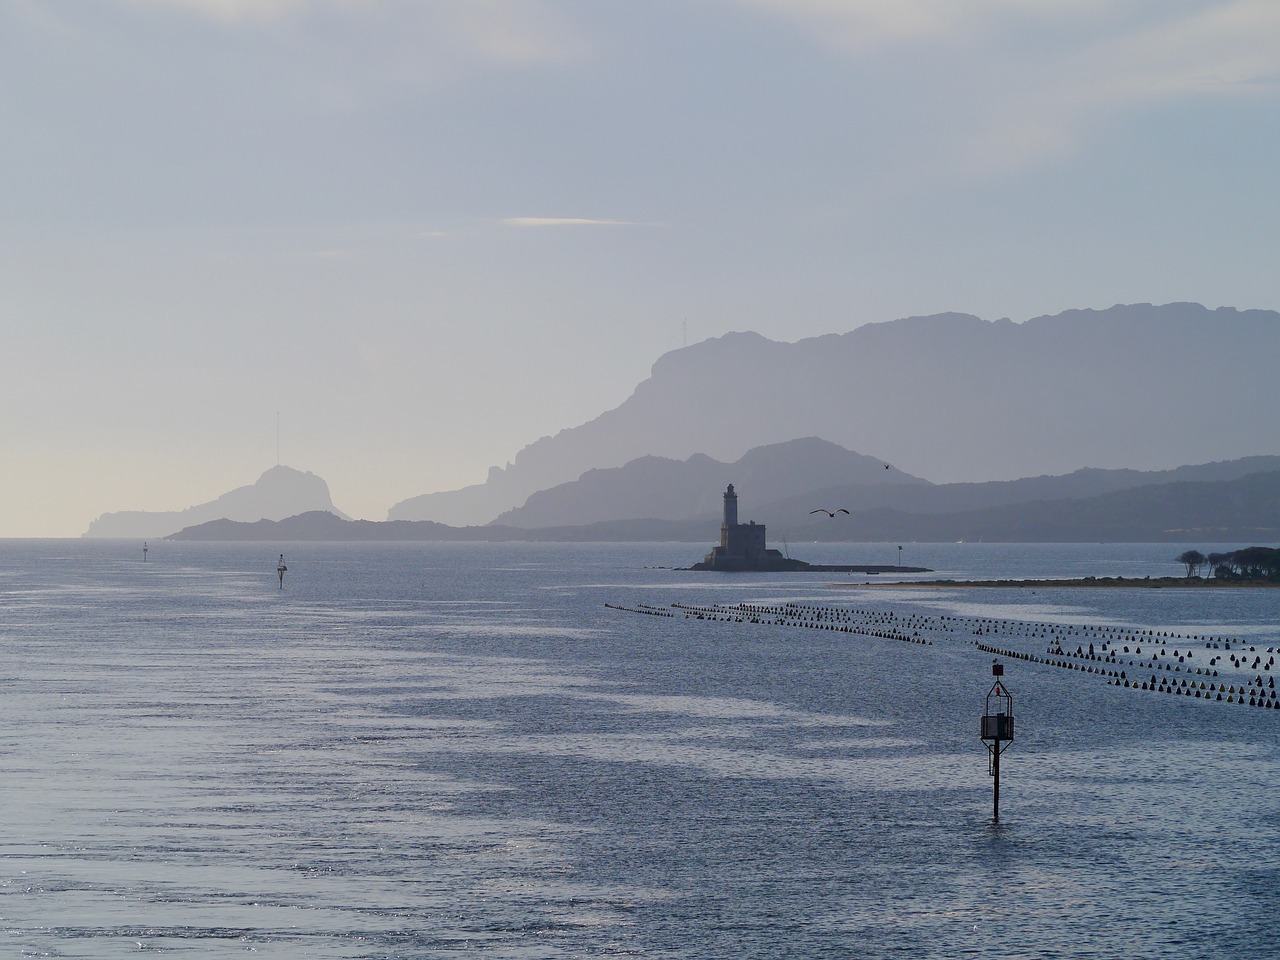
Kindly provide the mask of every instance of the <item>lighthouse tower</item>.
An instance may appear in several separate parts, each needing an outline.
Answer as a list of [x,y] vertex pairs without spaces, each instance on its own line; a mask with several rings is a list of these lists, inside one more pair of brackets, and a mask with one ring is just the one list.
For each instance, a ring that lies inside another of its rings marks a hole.
[[723,495],[722,545],[727,545],[725,538],[727,529],[738,526],[737,496],[733,484],[729,484],[726,491]]
[[749,567],[763,562],[766,550],[765,543],[765,527],[754,523],[740,524],[738,520],[738,497],[731,483],[723,495],[723,517],[720,548],[716,563],[719,567],[726,564]]

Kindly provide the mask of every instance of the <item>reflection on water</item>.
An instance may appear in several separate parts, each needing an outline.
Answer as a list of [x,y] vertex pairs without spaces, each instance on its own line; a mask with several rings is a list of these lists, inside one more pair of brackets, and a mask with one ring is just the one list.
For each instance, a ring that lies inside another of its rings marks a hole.
[[[12,954],[102,958],[157,949],[204,957],[255,951],[277,957],[939,957],[1262,957],[1270,947],[1280,885],[1279,713],[1112,687],[1079,672],[1011,660],[1006,678],[1017,696],[1020,732],[1003,768],[1000,825],[991,825],[987,757],[976,735],[992,659],[956,630],[929,645],[786,626],[631,616],[603,604],[817,603],[915,615],[1205,632],[1279,643],[1268,591],[831,591],[825,578],[725,577],[659,569],[689,562],[687,546],[293,545],[285,590],[276,589],[274,545],[154,544],[145,567],[127,543],[0,544],[1,786],[6,817],[0,883],[4,935]],[[993,576],[1032,566],[1054,577],[1084,565],[1097,547],[910,546],[915,561]],[[1150,573],[1169,547],[1106,547],[1105,563]],[[838,563],[841,548],[825,545],[805,557]]]

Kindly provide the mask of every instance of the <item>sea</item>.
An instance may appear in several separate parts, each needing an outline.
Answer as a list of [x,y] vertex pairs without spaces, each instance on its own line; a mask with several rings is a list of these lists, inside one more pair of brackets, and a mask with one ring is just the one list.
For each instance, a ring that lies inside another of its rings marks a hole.
[[[911,958],[1280,958],[1280,710],[1268,704],[1280,636],[1280,592],[1268,589],[895,587],[910,574],[723,574],[682,571],[706,550],[697,544],[383,544],[150,542],[77,540],[9,540],[0,553],[0,955],[96,959],[137,956],[326,958]],[[1181,549],[1234,549],[1244,544],[904,544],[787,544],[791,555],[815,562],[922,565],[949,579],[1181,576]],[[997,682],[1016,716],[1015,739],[1002,745],[997,819],[991,756],[979,726]]]

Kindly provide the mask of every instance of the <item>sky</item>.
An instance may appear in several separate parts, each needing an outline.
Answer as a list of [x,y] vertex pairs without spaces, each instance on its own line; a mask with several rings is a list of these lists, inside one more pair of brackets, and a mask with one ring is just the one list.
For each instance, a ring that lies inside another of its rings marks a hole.
[[479,482],[534,439],[589,420],[624,401],[663,352],[739,329],[787,342],[911,315],[956,311],[1016,319],[1127,302],[1197,301],[1209,306],[1280,309],[1280,3],[1264,0],[0,0],[0,401],[0,537],[77,536],[103,511],[182,509],[253,481],[277,461],[324,477],[340,510],[376,521],[399,499]]

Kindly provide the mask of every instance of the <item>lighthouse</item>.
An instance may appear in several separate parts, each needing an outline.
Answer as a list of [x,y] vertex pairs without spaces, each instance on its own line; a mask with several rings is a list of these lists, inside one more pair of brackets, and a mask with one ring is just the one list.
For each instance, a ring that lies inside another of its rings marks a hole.
[[800,569],[806,566],[802,562],[785,559],[779,551],[767,549],[765,525],[752,522],[744,524],[738,521],[738,498],[733,485],[729,484],[723,495],[723,518],[720,544],[698,564],[691,569],[726,570],[767,570]]
[[737,497],[733,484],[729,484],[723,496],[722,545],[728,547],[728,531],[738,525]]

